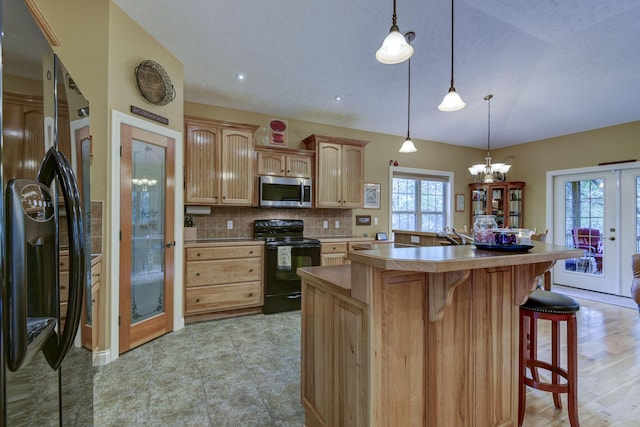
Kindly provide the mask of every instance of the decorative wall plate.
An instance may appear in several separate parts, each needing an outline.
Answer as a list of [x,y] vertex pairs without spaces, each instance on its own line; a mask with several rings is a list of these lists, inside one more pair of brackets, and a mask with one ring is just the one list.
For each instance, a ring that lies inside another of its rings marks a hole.
[[170,103],[175,97],[175,89],[168,75],[161,65],[154,61],[150,60],[145,60],[138,65],[135,70],[135,74],[137,86],[142,96],[150,103],[161,106]]

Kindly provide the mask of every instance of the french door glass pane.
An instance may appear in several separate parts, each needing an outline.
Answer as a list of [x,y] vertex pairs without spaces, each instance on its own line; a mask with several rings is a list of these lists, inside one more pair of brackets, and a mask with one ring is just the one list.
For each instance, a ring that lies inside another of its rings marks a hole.
[[139,322],[164,312],[164,261],[165,193],[165,148],[133,139],[132,150],[132,233],[131,317],[132,324]]
[[604,181],[600,179],[587,179],[589,180],[571,181],[565,183],[565,238],[566,246],[583,249],[583,257],[565,260],[565,270],[589,274],[603,275],[604,247],[602,240],[604,229]]

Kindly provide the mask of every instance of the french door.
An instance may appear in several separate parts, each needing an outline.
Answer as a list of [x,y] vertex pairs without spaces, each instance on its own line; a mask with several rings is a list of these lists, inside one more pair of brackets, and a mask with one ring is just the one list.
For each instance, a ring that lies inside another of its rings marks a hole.
[[121,198],[120,202],[121,230],[120,250],[119,353],[125,352],[172,330],[173,324],[173,299],[174,217],[174,161],[175,139],[127,125],[121,124]]
[[628,297],[632,274],[630,265],[631,255],[639,250],[640,234],[640,169],[603,169],[591,172],[554,176],[553,240],[555,244],[583,249],[582,256],[572,259],[559,261],[554,268],[554,282],[562,285]]

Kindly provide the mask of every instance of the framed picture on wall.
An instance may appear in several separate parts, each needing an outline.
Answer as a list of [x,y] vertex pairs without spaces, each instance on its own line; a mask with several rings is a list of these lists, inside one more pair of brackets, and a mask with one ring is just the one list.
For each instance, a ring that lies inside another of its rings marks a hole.
[[380,188],[381,188],[380,184],[370,183],[365,183],[364,188],[364,208],[373,209],[380,209]]
[[465,198],[464,194],[456,194],[455,197],[455,210],[458,212],[463,212],[465,209]]

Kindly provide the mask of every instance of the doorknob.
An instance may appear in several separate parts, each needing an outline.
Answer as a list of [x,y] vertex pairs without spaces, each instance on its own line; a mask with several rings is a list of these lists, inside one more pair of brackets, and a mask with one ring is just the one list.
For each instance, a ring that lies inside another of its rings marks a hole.
[[169,248],[174,247],[175,245],[175,241],[169,241],[171,242],[167,242],[166,247]]

